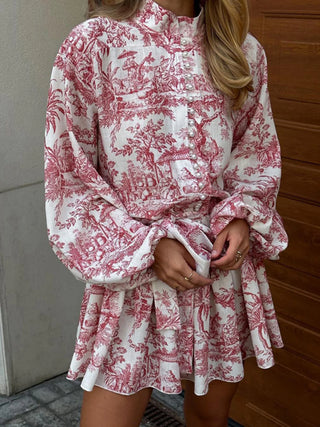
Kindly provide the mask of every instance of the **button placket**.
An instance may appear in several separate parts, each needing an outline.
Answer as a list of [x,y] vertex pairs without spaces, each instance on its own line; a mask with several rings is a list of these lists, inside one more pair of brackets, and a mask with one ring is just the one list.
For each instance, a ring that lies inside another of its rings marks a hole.
[[[200,170],[200,166],[197,161],[198,157],[195,151],[196,145],[192,140],[196,135],[196,129],[195,110],[192,105],[195,100],[195,95],[191,92],[195,90],[194,81],[194,76],[192,72],[192,66],[191,61],[187,61],[190,54],[191,53],[186,50],[182,52],[182,57],[184,62],[185,76],[185,89],[187,93],[186,97],[188,104],[188,134],[189,140],[188,147],[190,151],[190,158],[193,162],[194,173],[194,177],[198,180],[202,179],[202,174]],[[197,191],[201,191],[205,187],[205,183],[203,181],[199,181],[194,188]],[[194,207],[194,211],[199,211],[202,206],[202,202],[198,202]],[[188,40],[182,37],[181,41],[181,45],[185,47],[188,45]],[[200,198],[201,200],[205,200],[206,196],[201,193]]]
[[196,134],[195,130],[191,128],[190,130],[189,128],[188,134],[190,138],[194,138],[196,135]]
[[[193,76],[191,72],[187,72],[185,76],[185,82],[186,80],[185,88],[187,92],[189,92],[187,95],[187,102],[190,104],[194,102],[194,95],[191,93],[194,89],[194,85],[192,81],[193,80]],[[196,136],[196,129],[195,127],[196,123],[193,117],[188,117],[188,134],[189,138],[192,139]],[[195,153],[193,151],[195,148],[195,144],[191,142],[189,142],[189,147],[191,152],[190,157],[190,158],[194,160],[197,158]],[[184,58],[187,58],[190,52],[184,51],[182,54]],[[191,68],[191,65],[188,61],[184,66],[189,69]],[[194,111],[192,107],[188,107],[188,116],[190,115],[190,110],[191,108],[191,112]]]

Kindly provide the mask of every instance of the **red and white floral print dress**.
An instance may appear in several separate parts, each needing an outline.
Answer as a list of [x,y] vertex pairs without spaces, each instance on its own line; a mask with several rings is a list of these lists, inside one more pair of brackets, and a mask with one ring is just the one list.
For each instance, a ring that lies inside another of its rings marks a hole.
[[[275,364],[271,346],[282,347],[282,342],[263,265],[264,258],[276,259],[287,243],[287,237],[275,208],[280,176],[280,153],[268,97],[266,61],[263,49],[250,34],[243,45],[254,79],[254,90],[241,110],[232,112],[229,100],[211,85],[202,48],[204,34],[202,14],[195,18],[178,17],[151,0],[146,0],[138,14],[129,21],[118,22],[105,18],[91,19],[75,28],[61,47],[54,66],[49,95],[46,134],[46,207],[49,239],[56,254],[77,278],[86,282],[75,351],[68,376],[69,380],[83,377],[82,387],[89,391],[96,385],[121,394],[132,394],[145,387],[152,387],[167,393],[181,393],[181,379],[193,379],[197,396],[205,394],[213,379],[236,382],[243,378],[243,360],[254,355],[260,368],[267,368]],[[152,269],[154,247],[163,236],[179,240],[196,260],[198,273],[212,277],[213,285],[180,293],[158,280]],[[225,272],[209,268],[213,238],[234,218],[245,218],[250,225],[251,249],[240,270]]]

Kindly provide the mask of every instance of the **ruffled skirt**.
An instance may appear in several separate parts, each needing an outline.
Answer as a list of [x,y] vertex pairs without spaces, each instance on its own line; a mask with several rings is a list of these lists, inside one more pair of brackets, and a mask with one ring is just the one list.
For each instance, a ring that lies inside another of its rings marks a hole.
[[213,285],[184,292],[177,292],[159,280],[155,280],[131,290],[114,291],[100,285],[87,284],[82,304],[75,351],[67,378],[73,380],[83,376],[81,387],[90,392],[95,385],[120,394],[129,395],[147,387],[152,387],[165,393],[176,394],[181,392],[181,379],[194,380],[194,392],[198,395],[207,394],[209,382],[217,379],[228,382],[238,382],[244,377],[243,360],[255,355],[259,368],[273,367],[274,359],[271,346],[279,347],[283,346],[263,263],[258,263],[247,257],[244,261],[241,270],[226,272],[215,270],[211,273]]

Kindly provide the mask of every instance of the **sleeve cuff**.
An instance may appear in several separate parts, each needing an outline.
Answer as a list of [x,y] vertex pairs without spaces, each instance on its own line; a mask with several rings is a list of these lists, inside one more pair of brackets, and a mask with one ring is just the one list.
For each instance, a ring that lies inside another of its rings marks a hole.
[[250,196],[250,203],[248,202],[249,196],[245,196],[246,202],[239,194],[225,199],[215,206],[211,214],[211,218],[210,225],[214,238],[234,219],[245,219],[250,227],[250,235],[251,247],[250,251],[253,257],[258,258],[274,260],[279,259],[279,253],[286,249],[288,240],[280,217],[275,210],[266,206],[261,206],[261,202],[256,200]]

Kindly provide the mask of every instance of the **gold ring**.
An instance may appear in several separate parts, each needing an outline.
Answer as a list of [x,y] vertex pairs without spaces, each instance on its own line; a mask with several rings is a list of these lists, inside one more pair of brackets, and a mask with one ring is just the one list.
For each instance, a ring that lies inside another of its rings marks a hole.
[[190,281],[193,275],[194,271],[192,271],[190,275],[188,277],[186,276],[183,278],[187,281]]
[[235,263],[237,263],[243,256],[242,252],[238,250],[237,249],[235,259]]

